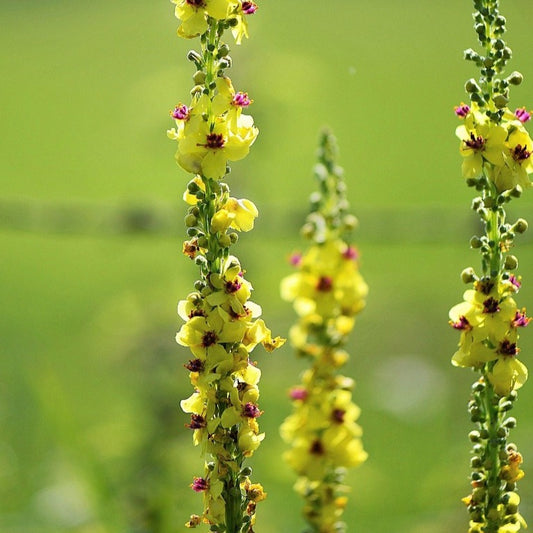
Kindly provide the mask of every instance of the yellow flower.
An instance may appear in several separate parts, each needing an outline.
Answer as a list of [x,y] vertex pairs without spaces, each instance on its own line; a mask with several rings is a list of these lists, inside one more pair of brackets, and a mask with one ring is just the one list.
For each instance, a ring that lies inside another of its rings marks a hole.
[[246,17],[256,12],[257,6],[254,2],[245,0],[239,3],[234,11],[233,11],[231,16],[235,18],[236,22],[234,26],[232,26],[232,32],[236,42],[236,44],[241,44],[242,38],[245,37],[249,37]]
[[492,178],[499,192],[511,189],[518,185],[525,189],[531,186],[531,182],[529,178],[529,174],[533,173],[533,162],[531,156],[533,149],[532,141],[527,131],[523,128],[515,128],[510,134],[508,139],[505,145],[507,149],[505,155],[505,165],[496,169]]
[[240,231],[249,231],[253,228],[255,219],[258,215],[258,211],[254,203],[246,199],[241,199],[229,198],[229,200],[225,203],[221,209],[217,211],[213,217],[211,224],[211,230],[214,232],[223,232],[230,228]]
[[522,363],[513,355],[505,355],[499,357],[491,371],[488,374],[488,378],[496,393],[501,396],[507,395],[513,390],[519,389],[527,381],[528,373],[526,366]]
[[460,152],[463,157],[462,172],[464,178],[475,178],[482,174],[484,163],[488,162],[497,167],[504,166],[504,154],[505,148],[504,143],[507,137],[507,131],[504,127],[497,125],[479,112],[471,112],[466,116],[464,124],[457,127],[456,134],[460,141]]
[[183,136],[178,142],[178,150],[176,157],[178,164],[183,167],[186,171],[202,175],[208,178],[221,179],[226,173],[226,166],[228,161],[236,161],[244,158],[248,153],[250,147],[257,137],[258,131],[253,124],[253,118],[247,115],[241,115],[235,124],[229,124],[225,117],[218,116],[211,128],[202,115],[193,115],[185,124]]
[[207,29],[207,16],[220,20],[226,18],[229,7],[235,2],[227,0],[170,0],[176,5],[175,12],[175,16],[182,21],[178,29],[178,35],[185,38],[193,38],[204,33]]
[[188,346],[193,354],[204,362],[207,358],[217,364],[230,356],[222,344],[226,343],[231,344],[238,343],[242,340],[246,327],[245,323],[238,321],[232,321],[229,316],[220,308],[218,307],[206,316],[194,316],[184,324],[176,335],[176,339],[178,343],[184,346]]

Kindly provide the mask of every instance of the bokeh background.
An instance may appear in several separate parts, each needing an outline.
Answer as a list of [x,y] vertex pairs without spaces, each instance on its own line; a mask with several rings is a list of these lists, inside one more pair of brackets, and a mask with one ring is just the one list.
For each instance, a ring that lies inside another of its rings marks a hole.
[[[192,43],[176,38],[172,4],[164,0],[94,0],[90,2],[3,0],[0,5],[1,128],[0,157],[0,429],[0,532],[5,533],[179,533],[191,513],[200,511],[201,500],[187,485],[203,469],[178,401],[191,393],[184,364],[188,354],[173,341],[179,323],[174,306],[191,289],[197,269],[180,252],[185,208],[180,198],[189,177],[173,163],[174,146],[166,137],[169,108],[188,98],[193,68],[184,58]],[[346,516],[350,530],[365,533],[452,533],[466,531],[467,514],[459,499],[468,493],[469,423],[466,405],[473,374],[449,364],[458,339],[447,323],[447,310],[462,299],[461,269],[480,262],[467,240],[479,229],[469,206],[473,192],[462,183],[453,109],[464,98],[463,81],[477,73],[462,58],[462,49],[476,45],[469,1],[264,1],[250,22],[252,39],[232,48],[234,84],[255,99],[252,111],[261,133],[248,158],[233,165],[230,183],[234,194],[254,200],[262,213],[252,234],[244,234],[235,248],[274,334],[286,335],[294,313],[279,297],[279,280],[289,273],[287,254],[303,245],[298,233],[307,211],[319,127],[330,125],[338,138],[352,209],[361,221],[355,238],[362,252],[362,273],[371,287],[366,310],[360,315],[349,348],[353,356],[345,372],[355,378],[369,460],[348,477],[353,488]],[[270,496],[259,508],[258,533],[288,533],[302,529],[299,498],[292,493],[293,475],[279,458],[284,449],[277,428],[290,409],[285,393],[304,367],[287,347],[270,355],[253,352],[263,370],[260,422],[268,437],[252,460],[256,480],[263,483]],[[533,63],[531,57],[532,3],[528,0],[502,1],[509,28],[508,40],[515,53],[510,68],[524,72],[526,82],[513,90],[511,106],[533,106]],[[526,478],[520,483],[523,515],[533,523],[533,386],[527,383],[514,412],[520,425],[512,434],[525,457]],[[515,241],[524,282],[518,305],[533,301],[533,240],[526,234]],[[512,213],[533,220],[532,193],[515,202]],[[530,365],[533,343],[532,331],[523,331],[521,360]]]

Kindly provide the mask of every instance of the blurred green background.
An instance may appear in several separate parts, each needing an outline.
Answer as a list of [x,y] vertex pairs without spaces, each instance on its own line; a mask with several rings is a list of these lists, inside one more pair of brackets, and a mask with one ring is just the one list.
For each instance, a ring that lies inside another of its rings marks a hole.
[[[187,486],[203,469],[178,401],[192,392],[183,365],[189,355],[173,341],[179,323],[174,306],[191,288],[197,270],[180,252],[185,208],[180,198],[189,177],[174,164],[174,144],[167,140],[168,109],[188,98],[193,68],[184,58],[192,44],[177,38],[172,5],[165,0],[95,0],[91,2],[2,0],[0,7],[1,126],[0,161],[0,297],[4,310],[0,325],[0,532],[5,533],[179,533],[191,513],[201,511],[201,499]],[[461,269],[480,262],[467,243],[478,224],[469,209],[472,193],[462,181],[453,107],[464,99],[463,82],[477,73],[461,59],[463,49],[475,45],[470,1],[264,1],[250,22],[252,39],[232,48],[234,85],[255,99],[252,111],[261,133],[248,158],[235,164],[229,182],[234,194],[254,200],[261,215],[252,234],[244,234],[235,249],[255,287],[254,300],[262,304],[265,319],[275,334],[285,335],[295,314],[278,296],[278,281],[290,272],[286,256],[302,243],[297,233],[307,211],[319,127],[329,124],[338,138],[352,209],[361,221],[356,238],[362,253],[362,273],[371,287],[367,307],[358,320],[349,348],[353,358],[344,372],[355,377],[369,461],[349,476],[353,490],[346,516],[350,531],[369,533],[452,533],[466,531],[467,514],[459,499],[468,493],[469,420],[465,409],[473,374],[449,364],[458,338],[447,324],[447,310],[462,299]],[[287,347],[270,355],[254,351],[263,371],[260,422],[268,437],[252,460],[255,479],[263,483],[270,496],[258,509],[258,533],[287,533],[301,530],[300,501],[292,492],[294,476],[279,459],[284,447],[276,429],[291,409],[285,394],[304,366]],[[525,84],[513,91],[511,106],[533,106],[533,69],[530,34],[533,6],[529,0],[502,1],[514,57],[510,67],[524,72]],[[526,478],[520,483],[523,515],[533,523],[533,386],[528,382],[514,412],[520,425],[512,434],[525,458]],[[528,234],[516,240],[524,283],[518,305],[533,301],[533,246]],[[512,215],[533,219],[533,196],[529,193],[516,204]],[[522,360],[529,365],[533,336],[527,329],[521,338]]]

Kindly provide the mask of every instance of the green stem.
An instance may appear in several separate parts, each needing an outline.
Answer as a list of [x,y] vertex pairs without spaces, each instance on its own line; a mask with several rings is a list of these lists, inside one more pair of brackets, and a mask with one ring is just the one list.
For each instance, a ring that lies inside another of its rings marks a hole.
[[487,522],[484,531],[486,533],[497,533],[502,524],[501,517],[500,506],[503,494],[502,489],[502,482],[500,478],[500,471],[501,465],[500,452],[505,449],[505,436],[501,434],[501,417],[499,409],[499,398],[494,391],[487,377],[486,372],[483,372],[486,386],[483,392],[483,398],[486,416],[486,420],[484,425],[488,435],[487,442],[483,459],[487,475],[486,480],[486,486],[487,494],[485,502],[485,517]]

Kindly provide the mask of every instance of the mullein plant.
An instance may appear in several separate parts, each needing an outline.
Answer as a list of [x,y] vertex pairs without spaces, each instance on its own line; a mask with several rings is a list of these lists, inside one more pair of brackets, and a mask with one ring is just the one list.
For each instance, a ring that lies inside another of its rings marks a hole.
[[308,526],[305,532],[338,533],[345,531],[345,524],[340,520],[347,501],[346,495],[348,488],[344,483],[346,468],[358,466],[367,459],[361,440],[362,430],[356,422],[361,411],[352,401],[353,379],[340,374],[339,370],[348,360],[348,354],[343,348],[354,325],[355,315],[363,309],[368,288],[359,272],[357,250],[345,236],[356,226],[356,218],[348,212],[342,169],[336,165],[337,148],[335,138],[325,130],[321,135],[315,174],[320,189],[311,196],[311,210],[302,229],[303,235],[312,242],[305,252],[292,255],[291,262],[297,271],[283,279],[281,286],[282,299],[292,302],[299,319],[290,329],[290,341],[298,356],[309,359],[310,367],[303,374],[301,383],[289,390],[294,412],[281,425],[281,436],[290,446],[284,458],[298,476],[295,489],[304,499],[303,515]]
[[239,260],[229,252],[240,232],[252,230],[258,210],[250,200],[233,198],[224,180],[229,171],[228,162],[240,160],[246,156],[258,133],[251,116],[244,112],[252,102],[246,93],[235,90],[225,71],[232,65],[228,46],[222,40],[225,31],[230,30],[237,44],[248,34],[247,18],[257,10],[254,2],[235,0],[172,0],[179,20],[178,35],[187,39],[199,38],[200,51],[189,51],[188,58],[196,68],[190,104],[177,104],[170,114],[176,126],[168,131],[168,136],[177,143],[176,163],[192,175],[183,197],[189,206],[185,221],[188,236],[182,250],[199,268],[199,278],[194,285],[194,291],[178,304],[178,313],[184,322],[176,337],[177,343],[189,348],[192,356],[186,365],[194,391],[191,396],[181,402],[181,408],[191,416],[187,427],[191,430],[194,444],[200,448],[205,465],[202,475],[194,478],[190,488],[203,495],[203,513],[191,516],[186,525],[190,529],[206,523],[211,531],[233,533],[254,532],[256,505],[267,496],[261,485],[250,480],[251,469],[244,463],[259,446],[264,437],[259,428],[258,419],[262,413],[258,404],[260,371],[249,355],[259,343],[269,352],[284,343],[279,337],[273,338],[260,316],[261,308],[250,300],[252,287]]
[[518,339],[520,330],[530,322],[525,309],[518,307],[515,298],[521,286],[521,279],[515,272],[519,261],[510,252],[515,236],[527,230],[527,222],[520,218],[514,222],[507,222],[506,206],[531,185],[529,176],[533,171],[532,157],[533,145],[525,126],[531,115],[524,107],[513,111],[508,108],[510,86],[522,83],[522,75],[515,71],[505,78],[502,73],[511,56],[511,51],[503,39],[506,21],[499,11],[498,0],[474,0],[474,27],[483,51],[465,50],[465,57],[480,69],[480,78],[467,80],[465,87],[471,101],[456,107],[455,112],[462,123],[456,130],[462,162],[462,172],[467,184],[479,193],[472,203],[473,210],[478,214],[484,227],[484,234],[472,237],[470,245],[481,253],[481,268],[476,272],[472,267],[463,270],[462,279],[469,287],[464,294],[464,301],[454,306],[449,313],[451,326],[460,332],[460,342],[452,360],[455,366],[473,368],[478,377],[472,387],[469,413],[476,428],[468,435],[472,443],[471,474],[472,493],[464,499],[470,515],[469,533],[514,533],[526,525],[518,510],[520,500],[517,491],[517,482],[525,475],[521,469],[522,457],[515,444],[509,442],[509,433],[516,425],[516,419],[509,414],[517,398],[517,392],[527,380],[527,368],[519,359]]

